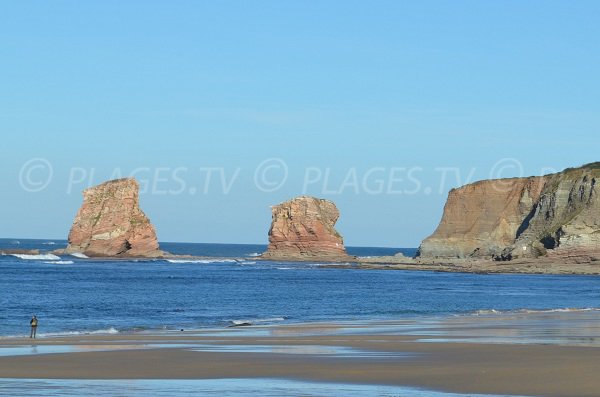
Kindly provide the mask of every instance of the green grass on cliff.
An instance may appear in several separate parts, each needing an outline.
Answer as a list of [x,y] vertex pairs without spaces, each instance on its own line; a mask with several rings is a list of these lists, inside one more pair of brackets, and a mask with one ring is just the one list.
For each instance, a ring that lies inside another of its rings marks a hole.
[[591,163],[583,165],[582,168],[593,169],[600,169],[600,162],[593,162],[595,163]]
[[575,167],[567,168],[562,172],[567,173],[574,171],[585,170],[600,171],[600,162],[595,162],[591,163],[585,164],[579,167]]

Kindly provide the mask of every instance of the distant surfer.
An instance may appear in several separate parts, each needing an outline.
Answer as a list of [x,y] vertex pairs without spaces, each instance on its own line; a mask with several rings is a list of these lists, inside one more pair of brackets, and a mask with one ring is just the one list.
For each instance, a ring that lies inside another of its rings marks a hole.
[[31,329],[30,338],[36,338],[36,333],[38,324],[38,320],[36,316],[37,315],[33,315],[32,320],[31,318],[30,323]]

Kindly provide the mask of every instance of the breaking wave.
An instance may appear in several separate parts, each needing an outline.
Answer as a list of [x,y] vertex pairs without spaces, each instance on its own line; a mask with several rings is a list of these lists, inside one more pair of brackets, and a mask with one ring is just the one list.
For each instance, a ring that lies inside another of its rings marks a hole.
[[201,264],[222,263],[235,263],[238,261],[231,259],[204,259],[200,260],[192,259],[167,259],[166,261],[170,263],[180,264],[185,263],[197,263]]
[[525,314],[534,313],[553,313],[576,312],[581,312],[600,311],[600,308],[558,308],[556,309],[540,310],[522,309],[517,312],[522,313],[527,313]]
[[600,308],[557,308],[553,309],[523,309],[502,311],[493,309],[479,310],[469,314],[476,316],[494,315],[517,314],[533,314],[556,313],[585,312],[600,311]]
[[[83,335],[109,335],[118,334],[121,332],[113,327],[111,327],[106,329],[77,331],[51,332],[37,334],[38,337],[61,337]],[[20,335],[4,335],[0,336],[0,340],[26,336],[24,333]]]
[[70,254],[71,256],[82,259],[86,259],[89,258],[88,256],[82,253],[76,252]]
[[61,259],[60,257],[53,254],[40,254],[36,255],[28,254],[11,254],[11,255],[20,259],[27,260],[39,260],[56,261]]
[[59,260],[57,261],[45,261],[42,263],[51,264],[64,264],[62,265],[74,264],[74,262],[69,260]]
[[93,335],[100,334],[98,335],[114,334],[118,334],[119,332],[115,327],[109,327],[111,328],[104,329],[85,331],[87,330],[81,331],[70,331],[51,333],[41,333],[37,336],[52,337],[68,336],[81,335]]
[[250,326],[250,325],[265,324],[280,322],[287,320],[285,317],[271,317],[273,318],[255,319],[245,319],[231,320],[229,327]]

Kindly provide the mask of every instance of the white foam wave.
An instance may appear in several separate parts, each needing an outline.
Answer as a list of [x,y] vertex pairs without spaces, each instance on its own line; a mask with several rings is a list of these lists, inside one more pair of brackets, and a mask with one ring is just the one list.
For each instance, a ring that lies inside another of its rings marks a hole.
[[[70,331],[58,332],[38,333],[37,336],[40,337],[61,337],[66,336],[89,335],[93,335],[100,334],[98,335],[117,334],[121,333],[113,327],[105,329],[94,330],[88,331]],[[17,334],[13,335],[4,335],[0,336],[0,340],[28,336],[29,334]]]
[[113,327],[105,329],[94,330],[86,331],[88,330],[80,331],[70,331],[51,333],[46,333],[38,334],[39,336],[50,337],[70,336],[81,335],[94,335],[98,334],[100,335],[113,334],[117,334],[120,332]]
[[280,270],[291,270],[294,268],[288,267],[278,267],[275,269]]
[[487,315],[500,314],[503,312],[493,309],[488,309],[486,310],[477,310],[477,311],[472,314],[474,315]]
[[64,264],[62,265],[74,264],[74,262],[69,260],[59,260],[57,261],[45,261],[42,263],[51,264]]
[[525,313],[527,314],[534,313],[555,313],[578,312],[600,311],[600,308],[557,308],[555,309],[540,310],[526,309],[522,309],[517,312],[521,313]]
[[253,265],[257,263],[254,261],[243,261],[238,263],[241,263],[239,264],[246,265]]
[[73,252],[75,253],[71,253],[70,255],[77,258],[85,259],[89,258],[88,256],[82,253],[78,252]]
[[264,323],[269,323],[280,322],[285,321],[285,317],[270,317],[272,318],[254,319],[247,319],[231,320],[232,327],[233,326],[243,326],[259,324]]
[[222,259],[205,259],[201,260],[187,259],[167,259],[167,262],[171,263],[175,263],[179,264],[184,263],[197,263],[202,264],[221,263],[233,263],[237,262],[236,260]]
[[53,254],[40,254],[36,255],[28,254],[12,254],[12,256],[25,260],[46,260],[51,261],[58,260],[62,259],[60,257]]
[[311,263],[310,266],[315,267],[334,267],[339,266],[341,267],[352,266],[352,263],[348,262],[331,262],[327,263]]
[[55,245],[56,243],[52,241],[50,241],[42,243],[42,245]]
[[256,253],[251,253],[246,255],[246,256],[251,257],[257,257],[261,255],[262,254],[258,253],[254,252]]
[[233,327],[244,326],[248,326],[252,325],[252,323],[251,321],[241,320],[232,320],[230,326]]
[[586,312],[595,311],[600,311],[600,308],[556,308],[552,309],[523,309],[503,311],[492,309],[482,310],[478,310],[470,314],[477,316],[482,315],[492,315],[515,314],[533,314],[556,313]]

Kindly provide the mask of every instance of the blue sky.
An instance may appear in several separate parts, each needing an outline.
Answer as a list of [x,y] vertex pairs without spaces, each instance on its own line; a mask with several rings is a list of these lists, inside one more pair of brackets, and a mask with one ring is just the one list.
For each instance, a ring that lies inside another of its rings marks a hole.
[[449,188],[479,179],[540,174],[598,160],[600,116],[600,28],[596,18],[600,11],[599,2],[507,1],[374,1],[211,1],[51,1],[1,2],[0,7],[0,126],[2,149],[0,164],[3,203],[0,207],[0,237],[65,238],[81,200],[81,189],[116,176],[135,175],[143,186],[142,207],[157,227],[160,241],[266,243],[270,219],[269,206],[303,193],[334,200],[342,213],[337,226],[348,245],[414,247],[437,227]]

